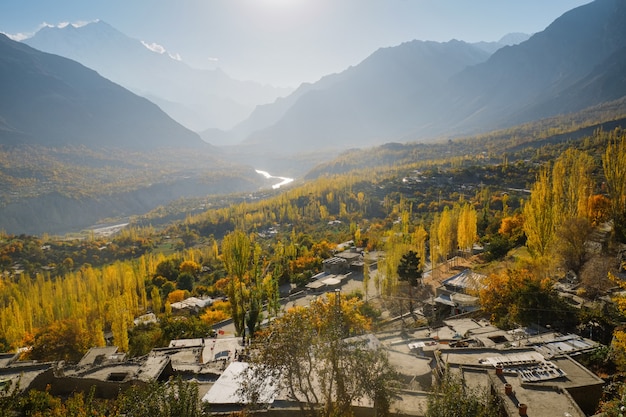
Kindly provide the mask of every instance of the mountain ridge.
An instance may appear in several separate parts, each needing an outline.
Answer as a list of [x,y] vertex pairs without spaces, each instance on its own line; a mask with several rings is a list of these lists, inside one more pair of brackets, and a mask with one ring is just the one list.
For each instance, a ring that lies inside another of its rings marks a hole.
[[4,35],[0,35],[0,88],[3,92],[0,102],[0,118],[3,122],[3,128],[0,132],[2,141],[45,144],[49,145],[82,144],[90,146],[147,148],[162,147],[197,147],[208,146],[194,133],[178,124],[151,102],[130,92],[99,75],[94,71],[66,58],[38,51],[25,44],[13,41]]
[[[404,69],[402,60],[410,59],[412,52],[403,44],[388,50],[399,57],[394,63],[388,60],[386,72],[354,80],[366,72],[365,67],[384,51],[384,47],[357,65],[332,76],[336,81],[332,86],[312,84],[306,93],[284,99],[272,125],[249,132],[242,145],[285,152],[291,147],[296,153],[322,149],[343,149],[356,146],[369,146],[391,141],[420,141],[487,131],[590,107],[626,95],[625,88],[612,89],[608,84],[598,91],[600,79],[606,84],[612,81],[618,88],[623,82],[618,71],[622,68],[619,52],[626,44],[626,3],[618,0],[598,0],[565,13],[546,28],[517,45],[503,47],[484,60],[468,63],[455,71],[424,74],[423,90],[417,89],[399,74]],[[388,81],[378,96],[371,91],[383,84]],[[350,90],[349,86],[360,82],[362,88]],[[272,105],[268,105],[263,111],[270,113]],[[441,76],[449,77],[443,83]]]
[[292,90],[273,87],[249,81],[234,80],[220,69],[206,70],[195,69],[183,62],[173,58],[167,53],[162,54],[149,49],[145,43],[127,36],[104,21],[96,21],[80,27],[69,25],[62,28],[56,27],[43,27],[32,37],[23,41],[30,46],[43,51],[63,56],[77,61],[141,96],[149,96],[175,119],[194,131],[199,131],[212,127],[229,128],[249,115],[255,105],[271,101]]

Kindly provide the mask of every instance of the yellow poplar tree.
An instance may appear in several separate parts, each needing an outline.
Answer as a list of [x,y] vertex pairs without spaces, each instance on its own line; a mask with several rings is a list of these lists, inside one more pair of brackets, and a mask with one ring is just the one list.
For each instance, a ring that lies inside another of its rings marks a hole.
[[617,238],[622,242],[626,242],[626,132],[619,130],[615,130],[609,134],[608,143],[602,160],[604,173],[606,179],[611,209],[611,213]]
[[555,228],[553,193],[550,185],[548,168],[542,168],[536,181],[531,188],[531,195],[529,200],[525,203],[523,208],[524,222],[524,231],[527,237],[527,246],[532,256],[541,257],[547,254],[548,248],[554,238]]

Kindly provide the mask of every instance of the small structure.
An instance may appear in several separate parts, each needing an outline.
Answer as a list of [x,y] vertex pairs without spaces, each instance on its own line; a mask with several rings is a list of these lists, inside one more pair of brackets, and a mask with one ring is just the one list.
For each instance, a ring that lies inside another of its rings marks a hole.
[[[240,389],[249,369],[250,365],[244,362],[232,362],[214,383],[207,393],[203,396],[201,401],[210,405],[212,413],[224,413],[240,411],[242,406],[250,404],[251,400],[242,395]],[[255,399],[257,405],[262,404],[267,407],[271,406],[276,398],[278,392],[277,385],[272,380],[268,380],[263,383],[259,398]]]
[[305,286],[308,291],[315,294],[319,294],[337,289],[341,287],[350,278],[351,274],[350,272],[346,274],[328,274],[324,273],[316,275],[316,279],[310,282]]
[[182,301],[173,303],[171,305],[172,310],[185,311],[189,311],[197,313],[204,308],[209,306],[213,304],[214,300],[210,297],[204,298],[191,297]]
[[343,258],[335,256],[324,260],[323,263],[323,271],[327,274],[342,274],[347,272],[349,268],[349,265],[347,260]]
[[473,272],[469,268],[443,281],[441,286],[436,291],[437,296],[433,301],[440,305],[443,311],[449,312],[449,315],[456,315],[477,310],[479,307],[479,300],[477,296],[478,291],[482,288],[482,281],[487,276]]
[[150,324],[154,323],[158,323],[158,320],[155,314],[151,312],[151,313],[144,314],[134,319],[134,322],[133,320],[135,326],[142,325]]

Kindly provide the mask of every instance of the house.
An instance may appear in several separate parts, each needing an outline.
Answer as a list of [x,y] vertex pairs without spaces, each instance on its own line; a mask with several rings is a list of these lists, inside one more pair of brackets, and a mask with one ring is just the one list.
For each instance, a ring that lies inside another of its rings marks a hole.
[[467,319],[451,320],[445,321],[446,327],[461,335],[469,342],[467,347],[454,347],[451,343],[439,345],[434,356],[439,372],[448,369],[463,377],[464,381],[473,385],[483,385],[499,395],[502,400],[505,416],[519,416],[519,404],[526,404],[528,415],[552,416],[557,415],[583,416],[593,414],[601,397],[604,381],[574,360],[574,356],[591,352],[599,346],[596,342],[574,335],[564,335],[549,331],[541,333],[530,329],[517,329],[513,331],[504,331],[493,326],[482,320],[478,321]]
[[436,297],[433,301],[438,304],[440,316],[451,316],[470,312],[479,309],[480,304],[477,296],[478,292],[483,285],[482,282],[487,276],[473,272],[469,269],[466,269],[461,272],[443,281],[440,286],[436,290]]
[[364,262],[362,253],[349,250],[336,253],[334,256],[323,261],[323,270],[328,274],[345,274],[351,270],[356,271],[362,271]]
[[180,312],[183,311],[189,311],[197,313],[204,308],[209,306],[213,304],[214,300],[210,297],[202,298],[190,297],[182,301],[173,303],[172,302],[171,307],[173,311],[175,310]]

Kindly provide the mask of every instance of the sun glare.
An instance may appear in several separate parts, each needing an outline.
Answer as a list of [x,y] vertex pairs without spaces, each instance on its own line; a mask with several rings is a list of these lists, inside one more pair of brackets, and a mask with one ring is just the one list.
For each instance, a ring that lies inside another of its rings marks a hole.
[[320,9],[320,0],[250,0],[243,3],[245,6],[244,10],[257,27],[269,32],[283,32],[287,30],[292,30],[293,28],[311,21],[318,13]]
[[262,7],[272,9],[296,9],[303,5],[307,1],[303,0],[257,0],[257,3]]

